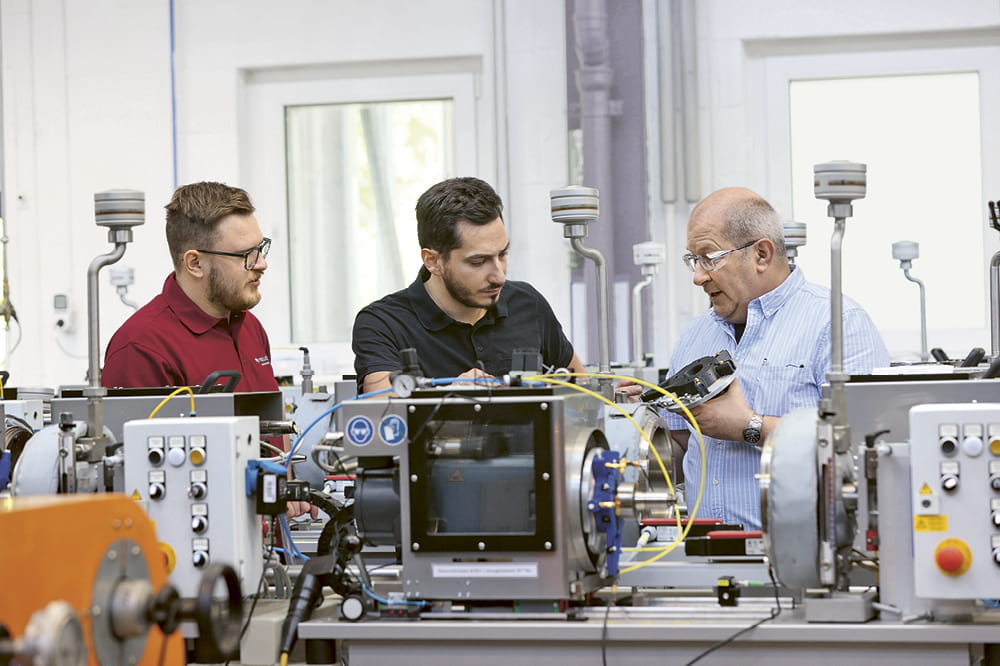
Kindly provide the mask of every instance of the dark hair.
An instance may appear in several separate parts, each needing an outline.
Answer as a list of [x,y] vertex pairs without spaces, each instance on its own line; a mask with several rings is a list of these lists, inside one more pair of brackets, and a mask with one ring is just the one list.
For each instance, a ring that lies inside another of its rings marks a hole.
[[215,182],[200,182],[181,186],[175,191],[171,200],[166,206],[166,235],[169,249],[175,268],[180,266],[183,254],[188,250],[202,248],[211,248],[216,238],[217,222],[231,214],[251,215],[255,210],[246,191],[242,189]]
[[499,196],[488,183],[473,177],[462,177],[449,179],[435,184],[419,197],[416,207],[416,214],[418,226],[418,240],[421,248],[433,249],[446,256],[461,244],[456,231],[457,221],[464,220],[477,225],[484,225],[502,217],[503,203]]

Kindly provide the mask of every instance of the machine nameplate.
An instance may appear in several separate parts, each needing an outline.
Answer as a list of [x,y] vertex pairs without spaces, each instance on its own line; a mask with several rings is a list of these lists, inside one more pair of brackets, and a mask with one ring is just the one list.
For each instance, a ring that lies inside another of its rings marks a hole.
[[918,532],[943,532],[948,530],[948,519],[947,515],[918,515],[914,517],[914,530]]
[[538,578],[538,562],[518,562],[514,563],[436,563],[432,565],[432,575],[436,578]]

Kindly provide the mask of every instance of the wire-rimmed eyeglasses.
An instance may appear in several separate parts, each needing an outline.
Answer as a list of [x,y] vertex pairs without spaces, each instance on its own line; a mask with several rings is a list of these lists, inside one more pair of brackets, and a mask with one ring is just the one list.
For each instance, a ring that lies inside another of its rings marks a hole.
[[710,272],[719,269],[726,263],[728,255],[734,252],[745,249],[753,245],[761,239],[757,239],[730,250],[725,250],[708,254],[698,255],[690,253],[683,255],[683,261],[693,273],[696,269],[696,265],[700,265],[703,270]]
[[196,251],[211,254],[243,258],[245,270],[253,270],[260,258],[266,258],[270,248],[271,242],[270,238],[264,238],[262,242],[257,246],[243,252],[229,252],[200,249]]

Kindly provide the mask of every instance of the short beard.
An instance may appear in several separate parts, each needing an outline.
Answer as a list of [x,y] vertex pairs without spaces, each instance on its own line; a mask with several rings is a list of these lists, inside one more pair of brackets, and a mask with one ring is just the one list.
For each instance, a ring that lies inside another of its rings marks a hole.
[[474,299],[477,293],[456,285],[451,279],[447,269],[442,274],[442,281],[449,295],[456,301],[467,308],[486,309],[493,306],[499,300],[499,293],[485,304]]
[[208,300],[219,305],[232,313],[251,309],[262,299],[259,291],[249,296],[244,296],[240,288],[228,282],[221,277],[218,270],[210,266],[207,276],[208,280]]

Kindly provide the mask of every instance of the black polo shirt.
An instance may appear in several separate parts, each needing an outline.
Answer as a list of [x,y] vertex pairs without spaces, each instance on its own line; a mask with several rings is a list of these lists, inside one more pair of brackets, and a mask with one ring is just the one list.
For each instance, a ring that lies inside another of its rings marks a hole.
[[359,388],[365,376],[378,371],[397,371],[401,369],[400,350],[410,347],[417,349],[420,366],[426,376],[432,378],[454,377],[474,367],[479,367],[498,378],[510,371],[513,350],[532,350],[540,352],[545,366],[555,368],[567,367],[572,360],[574,352],[550,306],[543,296],[528,283],[507,280],[497,301],[475,325],[455,321],[435,304],[422,283],[430,275],[422,268],[420,275],[408,288],[386,296],[361,310],[355,320],[352,343]]

